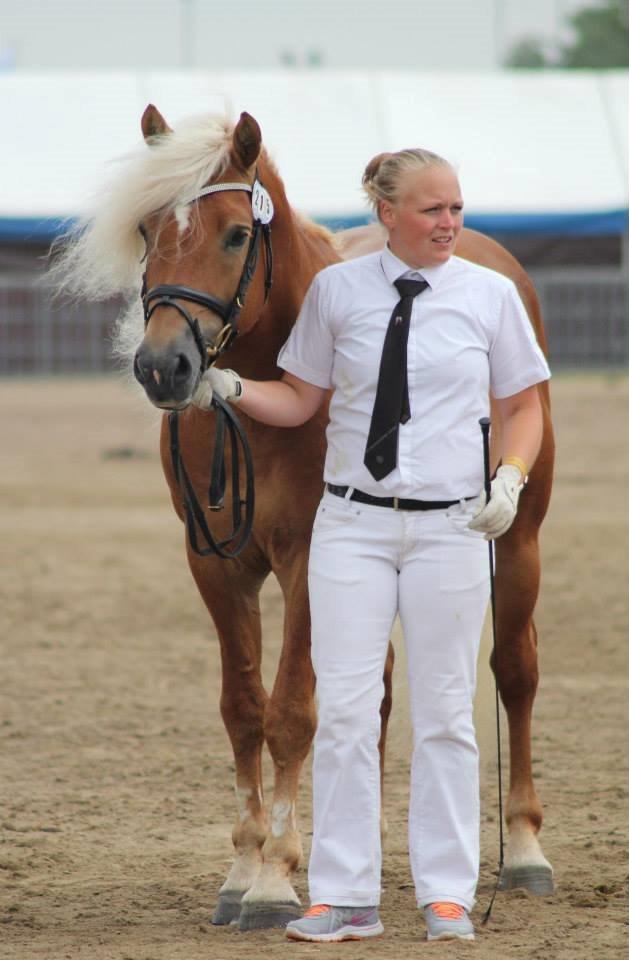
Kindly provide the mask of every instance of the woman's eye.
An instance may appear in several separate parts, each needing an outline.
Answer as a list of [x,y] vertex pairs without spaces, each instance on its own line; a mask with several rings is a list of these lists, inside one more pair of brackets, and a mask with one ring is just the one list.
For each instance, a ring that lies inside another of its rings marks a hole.
[[237,248],[242,247],[249,237],[246,230],[242,228],[234,228],[227,235],[225,243],[226,247]]

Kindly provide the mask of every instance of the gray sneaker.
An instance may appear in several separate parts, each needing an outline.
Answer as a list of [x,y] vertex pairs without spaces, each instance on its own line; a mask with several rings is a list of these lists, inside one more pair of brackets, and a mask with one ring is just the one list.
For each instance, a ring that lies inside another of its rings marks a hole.
[[289,922],[286,928],[286,935],[288,939],[315,942],[329,942],[361,939],[376,936],[382,933],[384,929],[378,915],[378,909],[374,906],[334,906],[322,904],[312,906],[300,919]]
[[469,940],[475,940],[474,928],[466,910],[460,905],[449,902],[435,902],[424,907],[424,913],[427,929],[427,940],[450,940],[454,939]]

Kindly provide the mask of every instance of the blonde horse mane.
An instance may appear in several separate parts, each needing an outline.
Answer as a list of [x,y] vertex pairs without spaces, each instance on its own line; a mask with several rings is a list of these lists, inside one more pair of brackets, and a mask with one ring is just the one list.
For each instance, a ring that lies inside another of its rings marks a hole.
[[111,176],[91,203],[89,208],[70,233],[60,239],[53,250],[52,281],[61,292],[89,299],[104,299],[115,295],[137,293],[141,275],[144,243],[138,228],[144,218],[157,211],[169,212],[191,200],[206,182],[222,173],[228,164],[233,126],[225,117],[202,115],[182,121],[174,132],[154,139],[149,148],[143,142],[138,149],[116,161]]

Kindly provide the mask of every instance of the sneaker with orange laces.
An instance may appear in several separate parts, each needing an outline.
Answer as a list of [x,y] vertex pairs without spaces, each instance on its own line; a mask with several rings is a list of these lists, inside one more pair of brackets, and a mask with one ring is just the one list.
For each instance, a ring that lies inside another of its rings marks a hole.
[[349,940],[357,940],[382,934],[384,928],[379,918],[377,906],[336,906],[324,904],[315,904],[300,919],[289,922],[286,928],[286,935],[288,939],[315,942],[331,942]]
[[434,902],[424,906],[424,913],[427,929],[427,940],[449,940],[453,939],[474,940],[475,936],[473,925],[464,907],[458,904],[450,902]]

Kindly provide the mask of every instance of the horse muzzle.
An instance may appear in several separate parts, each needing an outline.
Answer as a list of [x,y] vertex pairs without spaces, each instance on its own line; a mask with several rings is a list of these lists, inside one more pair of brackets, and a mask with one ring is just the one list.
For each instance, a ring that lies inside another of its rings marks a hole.
[[189,405],[201,373],[201,359],[194,343],[191,339],[184,337],[175,344],[170,344],[168,348],[155,348],[145,339],[136,352],[133,364],[134,376],[144,389],[149,400],[160,409],[181,410]]

